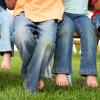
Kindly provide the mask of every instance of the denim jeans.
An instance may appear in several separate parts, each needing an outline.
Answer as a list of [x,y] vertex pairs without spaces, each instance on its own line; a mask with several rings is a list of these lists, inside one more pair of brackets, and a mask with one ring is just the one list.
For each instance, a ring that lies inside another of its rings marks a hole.
[[26,78],[24,82],[24,87],[29,91],[33,93],[37,91],[37,88],[38,82],[42,76],[46,67],[47,67],[50,60],[51,52],[54,51],[56,36],[57,28],[57,24],[55,20],[50,20],[42,22],[34,22],[26,18],[24,13],[20,13],[19,15],[15,17],[14,22],[14,32],[13,36],[14,36],[15,43],[19,51],[20,55],[22,59],[22,66],[21,73],[26,76]]
[[13,32],[13,17],[9,12],[5,10],[0,6],[0,53],[2,54],[4,52],[8,51],[12,52],[13,50],[12,34]]
[[[71,74],[72,64],[72,50],[73,40],[73,36],[74,32],[78,32],[80,36],[81,42],[81,55],[80,70],[80,74],[84,76],[89,75],[95,75],[97,74],[96,67],[96,39],[95,32],[93,28],[93,26],[90,20],[87,16],[83,15],[67,13],[64,13],[63,20],[60,24],[58,30],[57,42],[56,43],[56,48],[54,60],[54,67],[53,72],[56,73],[60,73]],[[74,67],[77,67],[75,64]]]
[[93,19],[93,23],[97,32],[98,35],[100,35],[100,14],[97,14]]

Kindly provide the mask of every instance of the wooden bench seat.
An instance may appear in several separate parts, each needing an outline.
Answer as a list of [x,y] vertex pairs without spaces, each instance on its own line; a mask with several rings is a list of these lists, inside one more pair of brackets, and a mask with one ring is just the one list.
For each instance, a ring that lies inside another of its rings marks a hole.
[[[73,42],[74,44],[78,44],[79,46],[80,42],[80,37],[78,33],[74,33],[74,38]],[[96,39],[97,37],[97,43],[100,39],[100,35],[97,35]]]

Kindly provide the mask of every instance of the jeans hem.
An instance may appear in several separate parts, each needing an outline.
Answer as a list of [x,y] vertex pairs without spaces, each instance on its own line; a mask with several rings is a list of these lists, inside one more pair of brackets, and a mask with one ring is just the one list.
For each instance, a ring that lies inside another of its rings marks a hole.
[[23,84],[24,89],[30,93],[31,94],[36,94],[34,93],[38,92],[38,90],[34,88],[33,91],[27,84],[25,80]]
[[90,71],[92,72],[86,71],[81,71],[80,74],[81,76],[85,76],[90,75],[97,76],[97,71]]
[[68,70],[59,70],[61,69],[57,70],[54,69],[52,72],[55,74],[60,74],[61,73],[69,75],[72,73]]

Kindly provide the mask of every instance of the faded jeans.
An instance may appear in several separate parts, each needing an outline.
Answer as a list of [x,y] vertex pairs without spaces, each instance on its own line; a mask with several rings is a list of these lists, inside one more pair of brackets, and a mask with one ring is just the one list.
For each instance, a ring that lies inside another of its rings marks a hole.
[[13,49],[13,45],[14,47],[12,40],[13,42],[12,38],[13,28],[13,17],[9,12],[5,10],[0,6],[0,53],[2,54],[4,52],[8,52],[8,51],[12,53]]
[[[60,24],[58,29],[58,33],[56,45],[56,48],[54,60],[54,67],[53,72],[56,73],[64,73],[68,75],[72,74],[71,73],[72,65],[72,52],[73,38],[73,34],[76,32],[78,32],[80,36],[81,42],[81,53],[80,70],[80,74],[84,76],[89,75],[97,75],[96,64],[96,39],[95,32],[93,28],[93,26],[90,20],[87,16],[83,15],[67,13],[64,13],[63,20]],[[74,67],[77,67],[75,64]]]
[[51,54],[55,46],[56,35],[57,31],[57,22],[54,20],[50,20],[42,22],[33,22],[30,20],[26,18],[24,13],[20,13],[19,15],[15,17],[14,22],[14,32],[13,36],[14,36],[15,43],[19,51],[20,55],[22,59],[22,66],[21,73],[26,76],[26,78],[24,82],[24,86],[28,91],[33,93],[37,91],[38,89],[37,90],[38,83],[41,78],[43,73],[44,73],[45,68],[47,67],[50,60]]

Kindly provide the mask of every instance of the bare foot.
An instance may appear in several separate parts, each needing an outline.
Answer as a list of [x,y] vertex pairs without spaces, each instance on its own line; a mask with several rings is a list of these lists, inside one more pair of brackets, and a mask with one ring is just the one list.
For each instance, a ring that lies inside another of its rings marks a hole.
[[44,84],[43,80],[40,80],[38,84],[38,90],[42,92],[44,88]]
[[11,53],[10,52],[6,52],[3,54],[2,65],[1,63],[1,68],[5,70],[9,70],[11,65],[11,61],[10,63],[11,59]]
[[99,86],[97,85],[99,85],[97,81],[96,76],[93,76],[89,75],[88,77],[87,75],[87,86],[91,88],[95,88]]
[[69,81],[67,75],[65,74],[57,74],[56,77],[56,84],[59,86],[68,86],[69,85]]

